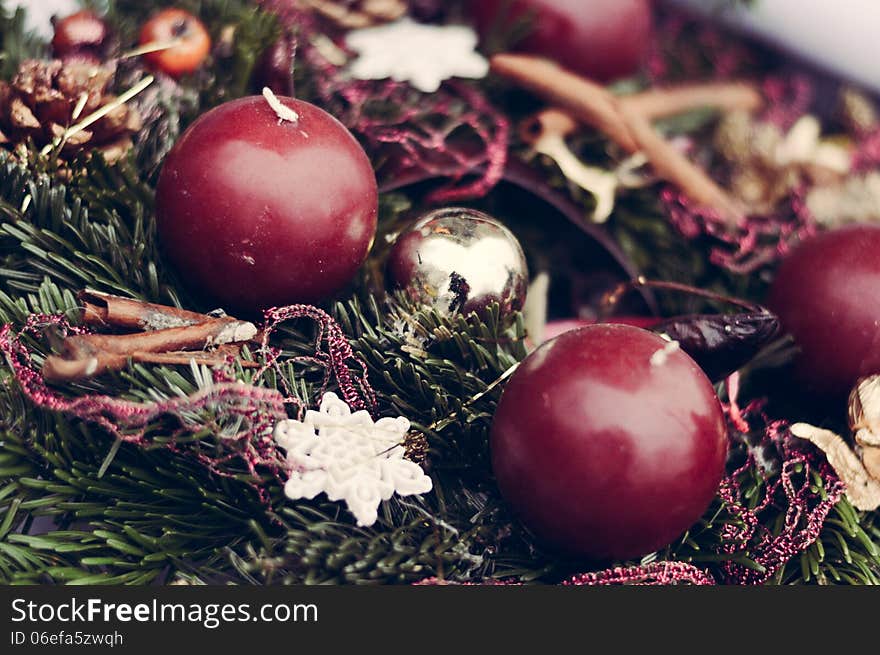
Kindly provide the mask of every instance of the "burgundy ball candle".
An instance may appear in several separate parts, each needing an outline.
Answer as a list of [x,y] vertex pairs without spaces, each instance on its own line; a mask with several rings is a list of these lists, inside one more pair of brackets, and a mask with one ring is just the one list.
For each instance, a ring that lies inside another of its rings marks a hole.
[[375,234],[377,215],[377,188],[374,173],[363,149],[341,123],[316,106],[287,97],[278,100],[298,114],[297,122],[282,121],[264,97],[256,96],[231,101],[204,114],[184,134],[166,158],[157,188],[158,231],[162,246],[188,286],[229,309],[249,314],[273,306],[321,301],[346,286],[365,259]]
[[795,363],[795,374],[809,390],[818,393],[840,395],[847,394],[861,377],[880,372],[880,226],[859,225],[822,233],[803,242],[782,262],[771,288],[768,305],[780,318],[783,328],[792,335],[800,350]]
[[640,556],[669,544],[699,519],[712,501],[724,472],[727,449],[726,422],[712,385],[692,359],[656,334],[632,326],[604,324],[572,330],[541,346],[524,361],[508,382],[496,411],[491,432],[492,464],[501,492],[534,534],[565,553],[595,559],[624,559]]
[[530,20],[531,31],[515,47],[519,50],[547,57],[576,72],[601,81],[607,81],[634,74],[643,60],[650,45],[652,30],[651,2],[647,0],[470,0],[467,9],[484,39],[495,30],[505,33],[522,20]]

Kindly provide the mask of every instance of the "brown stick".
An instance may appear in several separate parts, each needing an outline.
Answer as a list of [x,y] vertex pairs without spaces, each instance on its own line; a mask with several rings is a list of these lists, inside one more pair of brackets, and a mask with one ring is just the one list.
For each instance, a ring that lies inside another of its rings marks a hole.
[[627,108],[651,121],[677,115],[701,108],[711,108],[726,112],[737,111],[755,112],[763,106],[763,97],[755,86],[746,82],[691,84],[665,88],[656,88],[633,94],[618,97],[618,101]]
[[167,352],[189,350],[200,350],[208,347],[251,340],[257,333],[257,327],[251,323],[235,320],[214,319],[195,325],[124,335],[111,335],[95,334],[70,336],[65,339],[63,349],[64,359],[73,360],[87,359],[103,353],[127,356],[136,352]]
[[564,69],[545,59],[524,55],[499,54],[491,58],[492,71],[510,79],[555,105],[567,110],[577,118],[603,132],[613,141],[630,153],[638,151],[638,145],[632,138],[616,107],[613,95],[603,87]]
[[620,110],[630,129],[631,133],[658,176],[674,184],[684,191],[688,198],[699,205],[715,209],[724,218],[731,222],[744,215],[744,208],[716,183],[700,168],[691,162],[658,133],[644,117],[621,105]]
[[[219,366],[225,364],[229,357],[236,357],[240,351],[237,347],[225,346],[211,352],[171,352],[163,353],[135,352],[128,354],[101,352],[79,359],[67,359],[57,356],[50,356],[45,359],[42,371],[45,380],[54,383],[85,379],[109,372],[122,370],[130,362],[169,365],[187,365],[191,363],[208,366]],[[259,366],[256,362],[238,361],[244,368],[253,368]]]
[[83,322],[87,325],[99,327],[108,326],[136,330],[157,330],[175,327],[183,327],[213,320],[235,320],[233,319],[214,319],[207,315],[168,306],[149,303],[87,289],[79,292],[78,297],[83,307],[82,314]]
[[716,210],[731,224],[743,214],[743,209],[701,169],[693,164],[658,133],[646,118],[629,107],[603,87],[569,72],[546,60],[526,55],[500,54],[492,58],[493,71],[510,79],[555,104],[571,112],[575,117],[600,130],[626,151],[631,153],[642,151],[660,177],[675,184],[689,197],[697,203]]

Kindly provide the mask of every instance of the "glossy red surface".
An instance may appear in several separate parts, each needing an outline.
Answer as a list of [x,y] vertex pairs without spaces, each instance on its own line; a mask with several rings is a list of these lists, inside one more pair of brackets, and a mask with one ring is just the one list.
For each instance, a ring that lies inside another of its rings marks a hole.
[[209,53],[211,45],[211,39],[204,25],[198,18],[181,9],[171,8],[158,13],[145,23],[141,30],[139,41],[141,45],[166,43],[179,38],[180,42],[172,47],[144,54],[145,61],[155,68],[173,77],[177,77],[197,70]]
[[600,323],[608,323],[630,325],[647,329],[661,322],[663,319],[658,317],[642,316],[615,316],[606,318],[600,321],[585,319],[561,319],[548,322],[545,327],[543,335],[545,341],[556,337],[572,330]]
[[347,285],[365,258],[376,232],[377,188],[371,164],[360,145],[341,123],[316,106],[289,98],[278,98],[300,116],[296,123],[281,120],[261,95],[228,102],[200,117],[183,135],[166,159],[157,188],[157,213],[160,242],[187,286],[231,310],[252,313],[271,306],[320,301]]
[[781,319],[783,328],[793,336],[801,351],[796,360],[796,374],[809,389],[818,393],[847,394],[860,377],[880,372],[880,247],[880,226],[854,226],[820,234],[802,243],[782,263],[771,288],[768,305]]
[[723,414],[712,385],[694,361],[681,351],[669,353],[662,363],[651,357],[669,343],[657,335],[632,326],[602,324],[570,331],[540,347],[525,360],[506,386],[494,418],[491,437],[493,467],[501,492],[533,533],[564,552],[594,559],[620,559],[640,556],[668,544],[698,520],[713,499],[724,470],[728,442]]
[[495,31],[505,34],[520,21],[527,18],[531,19],[532,31],[515,46],[519,50],[545,56],[576,72],[601,81],[607,81],[634,74],[642,62],[650,45],[652,27],[651,0],[469,0],[468,9],[484,39]]

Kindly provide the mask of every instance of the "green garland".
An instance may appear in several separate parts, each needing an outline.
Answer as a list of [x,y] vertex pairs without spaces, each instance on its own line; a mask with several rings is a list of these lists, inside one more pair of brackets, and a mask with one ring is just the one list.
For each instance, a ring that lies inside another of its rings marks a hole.
[[[219,477],[167,450],[115,444],[103,431],[30,406],[3,366],[0,393],[0,583],[146,584],[160,582],[263,584],[286,583],[409,583],[436,576],[459,583],[493,578],[554,583],[588,567],[544,551],[509,514],[492,481],[486,440],[499,391],[490,385],[526,354],[521,316],[447,319],[397,298],[377,299],[368,294],[374,262],[366,266],[359,294],[331,309],[358,354],[366,363],[384,415],[406,415],[427,438],[434,491],[423,497],[395,498],[381,505],[379,522],[369,528],[357,528],[338,504],[320,500],[287,502],[276,480],[265,477],[269,507],[240,479]],[[64,313],[76,321],[76,290],[89,287],[154,302],[196,306],[162,265],[155,239],[153,188],[159,163],[183,126],[206,108],[246,92],[255,56],[277,28],[272,18],[239,0],[175,2],[201,13],[213,30],[234,22],[242,39],[230,57],[191,83],[191,95],[166,99],[165,118],[152,124],[129,157],[113,167],[96,157],[80,163],[71,182],[64,184],[46,162],[35,157],[25,165],[5,155],[0,162],[0,322],[21,325],[31,313]],[[774,576],[775,583],[880,583],[880,525],[875,514],[859,514],[843,499],[832,511],[816,543]],[[625,200],[612,229],[633,254],[652,252],[654,261],[668,261],[690,271],[708,270],[704,256],[693,252],[659,221],[651,199],[636,194]],[[194,392],[205,383],[199,369],[136,365],[118,374],[72,386],[72,391],[99,391],[137,400]],[[725,526],[738,521],[719,500],[695,529],[655,557],[719,567],[724,557],[716,554]],[[42,44],[22,33],[21,12],[0,18],[1,74],[8,77],[22,58],[42,55]],[[146,3],[121,0],[100,4],[124,34],[142,19]],[[288,328],[278,342],[287,355],[310,353],[313,334]],[[303,367],[285,372],[304,399],[315,399],[318,371]],[[397,193],[382,198],[381,227],[387,230],[413,200]],[[756,467],[746,473],[745,496],[756,499],[769,480]],[[782,530],[781,508],[773,508],[761,516],[771,532]],[[713,283],[738,293],[742,281],[718,278]],[[740,565],[757,566],[746,551],[735,556]],[[269,374],[259,382],[270,387],[279,382]],[[193,436],[211,444],[212,433]],[[413,348],[412,334],[425,346]],[[824,493],[817,477],[814,493]],[[488,391],[477,403],[468,400]],[[160,446],[163,426],[156,426]]]

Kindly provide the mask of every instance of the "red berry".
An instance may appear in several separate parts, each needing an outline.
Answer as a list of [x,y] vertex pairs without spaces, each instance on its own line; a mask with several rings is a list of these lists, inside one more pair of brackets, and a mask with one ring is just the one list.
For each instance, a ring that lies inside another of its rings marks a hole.
[[166,159],[157,188],[157,212],[159,236],[169,258],[194,289],[236,311],[251,313],[273,306],[322,300],[347,285],[366,257],[377,227],[377,187],[370,161],[357,141],[336,119],[314,105],[287,97],[278,100],[300,116],[296,122],[282,121],[263,96],[253,96],[228,102],[204,114],[185,132]]
[[103,46],[108,34],[107,26],[101,17],[93,12],[86,10],[82,10],[55,22],[52,43],[52,48],[54,57],[63,59],[71,56],[86,56],[97,58]]
[[177,44],[171,47],[145,54],[144,59],[155,68],[173,77],[177,77],[195,71],[202,63],[210,52],[211,41],[208,31],[199,19],[186,11],[171,8],[161,11],[151,18],[142,28],[140,35],[140,45],[160,44],[178,40]]
[[538,348],[520,366],[509,381],[495,413],[491,436],[493,468],[502,494],[536,535],[566,553],[597,559],[624,559],[639,556],[667,545],[699,519],[713,499],[724,470],[727,448],[726,425],[720,405],[710,382],[692,359],[656,334],[631,326],[605,324],[581,328],[564,334]]
[[780,318],[784,329],[791,334],[800,350],[795,366],[797,376],[814,392],[842,395],[848,393],[860,377],[880,372],[880,256],[880,226],[861,225],[825,232],[807,240],[794,250],[781,264],[771,288],[768,305]]
[[634,74],[643,60],[650,45],[652,30],[651,0],[469,0],[468,9],[484,39],[492,34],[506,34],[516,30],[517,25],[527,20],[531,30],[515,47],[519,50],[547,57],[580,74],[602,81],[607,81]]

